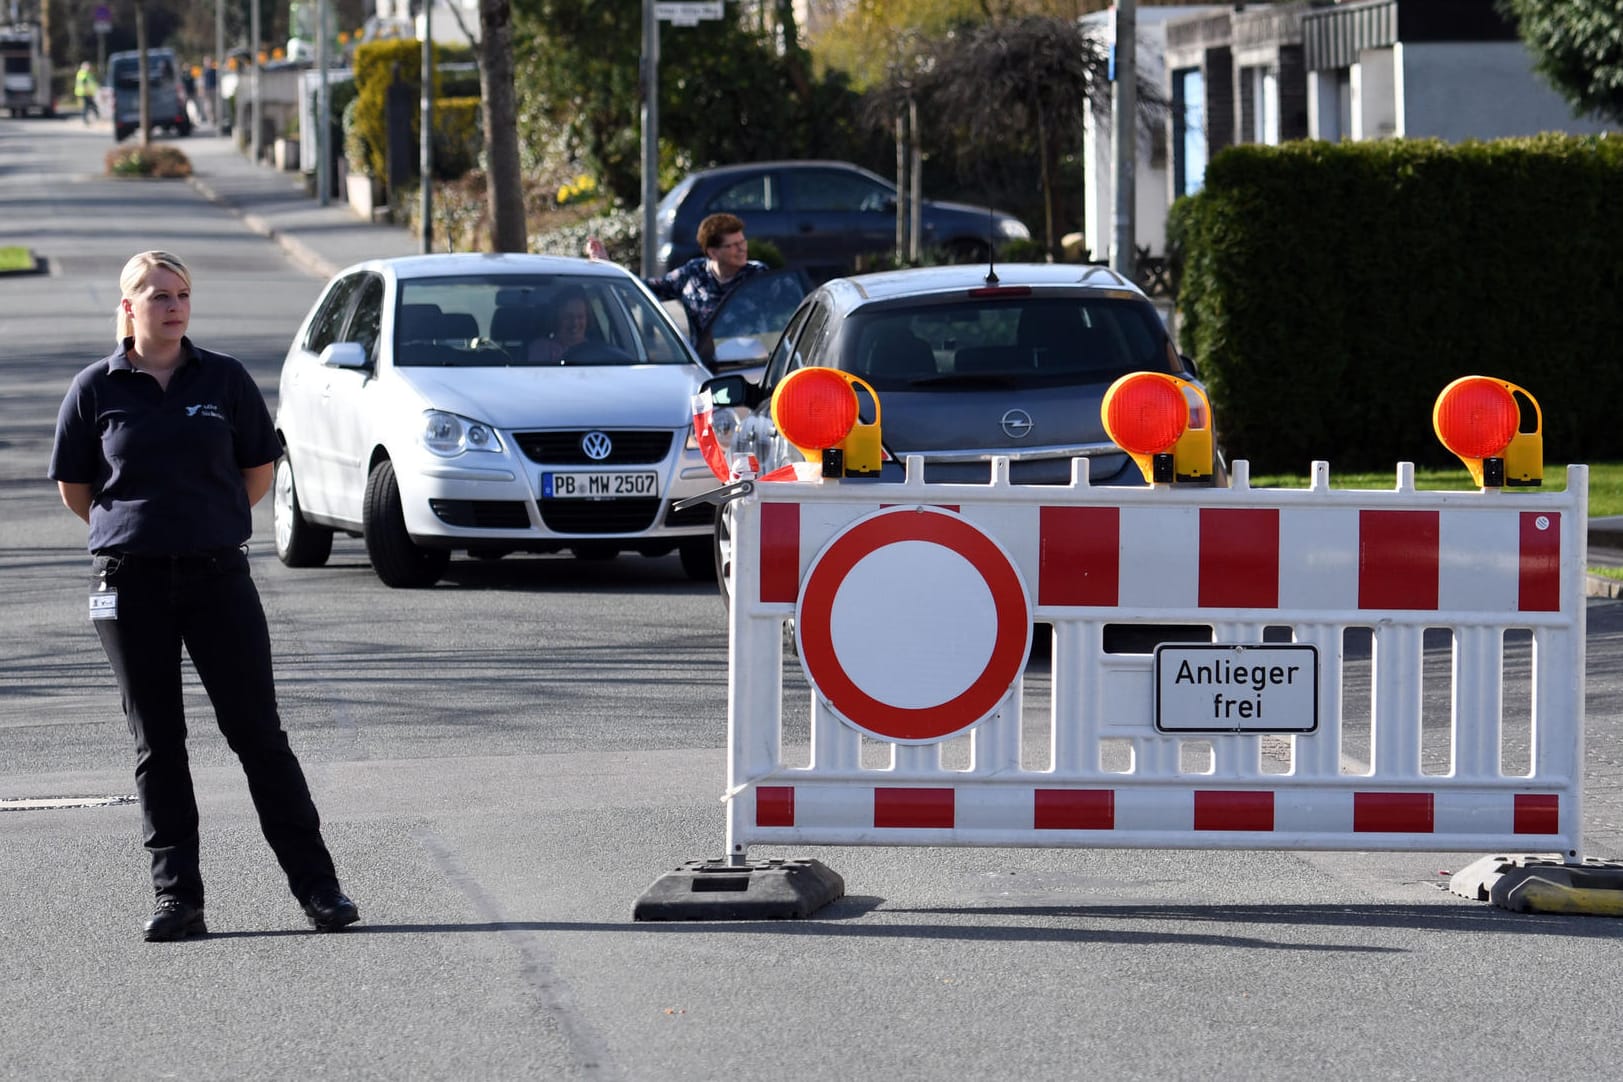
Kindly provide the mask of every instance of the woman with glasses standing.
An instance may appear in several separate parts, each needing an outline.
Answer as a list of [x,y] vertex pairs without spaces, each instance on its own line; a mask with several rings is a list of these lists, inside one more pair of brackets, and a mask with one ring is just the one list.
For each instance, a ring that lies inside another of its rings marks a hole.
[[[765,263],[749,259],[743,220],[729,213],[716,213],[708,216],[699,223],[697,240],[705,255],[691,259],[662,276],[643,280],[659,300],[678,300],[687,316],[689,338],[707,361],[713,358],[711,327],[721,303],[741,282],[768,269]],[[588,240],[588,255],[595,259],[606,259],[606,249],[597,237]]]

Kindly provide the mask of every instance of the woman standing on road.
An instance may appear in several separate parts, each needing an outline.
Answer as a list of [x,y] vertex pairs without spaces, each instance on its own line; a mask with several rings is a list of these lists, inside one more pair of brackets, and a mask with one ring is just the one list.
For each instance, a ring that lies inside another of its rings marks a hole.
[[245,555],[253,506],[268,490],[280,448],[261,394],[241,363],[229,356],[197,348],[188,338],[191,274],[175,255],[153,250],[132,256],[121,273],[115,352],[78,373],[60,408],[50,470],[66,506],[87,523],[94,566],[88,611],[119,685],[126,719],[136,744],[136,779],[157,902],[143,932],[147,941],[172,940],[206,932],[199,854],[198,814],[185,744],[180,650],[183,644],[215,710],[217,724],[243,765],[261,827],[307,916],[318,931],[335,931],[358,920],[357,906],[341,892],[303,773],[277,714],[267,624]]

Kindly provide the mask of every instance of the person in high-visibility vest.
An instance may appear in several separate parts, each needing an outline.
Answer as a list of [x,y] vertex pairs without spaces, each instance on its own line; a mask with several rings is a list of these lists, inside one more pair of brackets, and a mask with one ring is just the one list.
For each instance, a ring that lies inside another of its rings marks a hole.
[[77,71],[75,81],[75,95],[80,101],[83,122],[88,126],[93,116],[99,120],[100,114],[96,98],[99,91],[99,84],[90,61],[83,61]]

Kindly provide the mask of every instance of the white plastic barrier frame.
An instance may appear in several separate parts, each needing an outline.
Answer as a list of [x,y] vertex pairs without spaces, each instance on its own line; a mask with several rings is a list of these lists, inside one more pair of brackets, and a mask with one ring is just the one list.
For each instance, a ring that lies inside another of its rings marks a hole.
[[[1007,460],[994,460],[990,485],[926,485],[916,458],[902,483],[764,483],[732,504],[734,576],[730,625],[728,859],[743,864],[751,845],[886,845],[1546,852],[1581,861],[1587,468],[1569,466],[1566,491],[1416,492],[1412,465],[1400,462],[1394,490],[1331,490],[1327,463],[1314,463],[1310,489],[1250,489],[1246,462],[1235,463],[1230,488],[1090,486],[1082,459],[1069,486],[1010,485]],[[1170,732],[1156,726],[1154,656],[1105,650],[1107,625],[1207,625],[1217,645],[1289,641],[1317,649],[1317,722],[1311,732]],[[1426,631],[1450,631],[1452,655],[1445,763],[1421,762]],[[1050,718],[1023,717],[1023,687],[1032,620],[1052,625]],[[812,690],[810,725],[785,736],[784,622],[791,619]],[[1368,629],[1370,692],[1363,720],[1343,718],[1346,628]],[[1508,632],[1531,661],[1531,696],[1512,704],[1527,720],[1507,732],[1503,684]]]

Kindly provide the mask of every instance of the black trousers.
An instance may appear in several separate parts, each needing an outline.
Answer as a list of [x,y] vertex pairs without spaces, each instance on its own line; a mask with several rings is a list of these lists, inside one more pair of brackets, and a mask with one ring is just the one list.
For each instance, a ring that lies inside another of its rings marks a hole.
[[182,697],[181,648],[183,644],[213,705],[219,728],[242,764],[261,827],[297,899],[303,901],[320,888],[338,885],[332,860],[321,836],[319,818],[299,763],[283,731],[276,706],[268,628],[245,553],[234,549],[200,556],[168,557],[97,555],[93,563],[92,595],[116,591],[116,618],[92,620],[119,684],[126,718],[136,746],[136,782],[156,893],[203,905],[198,816],[185,741],[187,732]]

